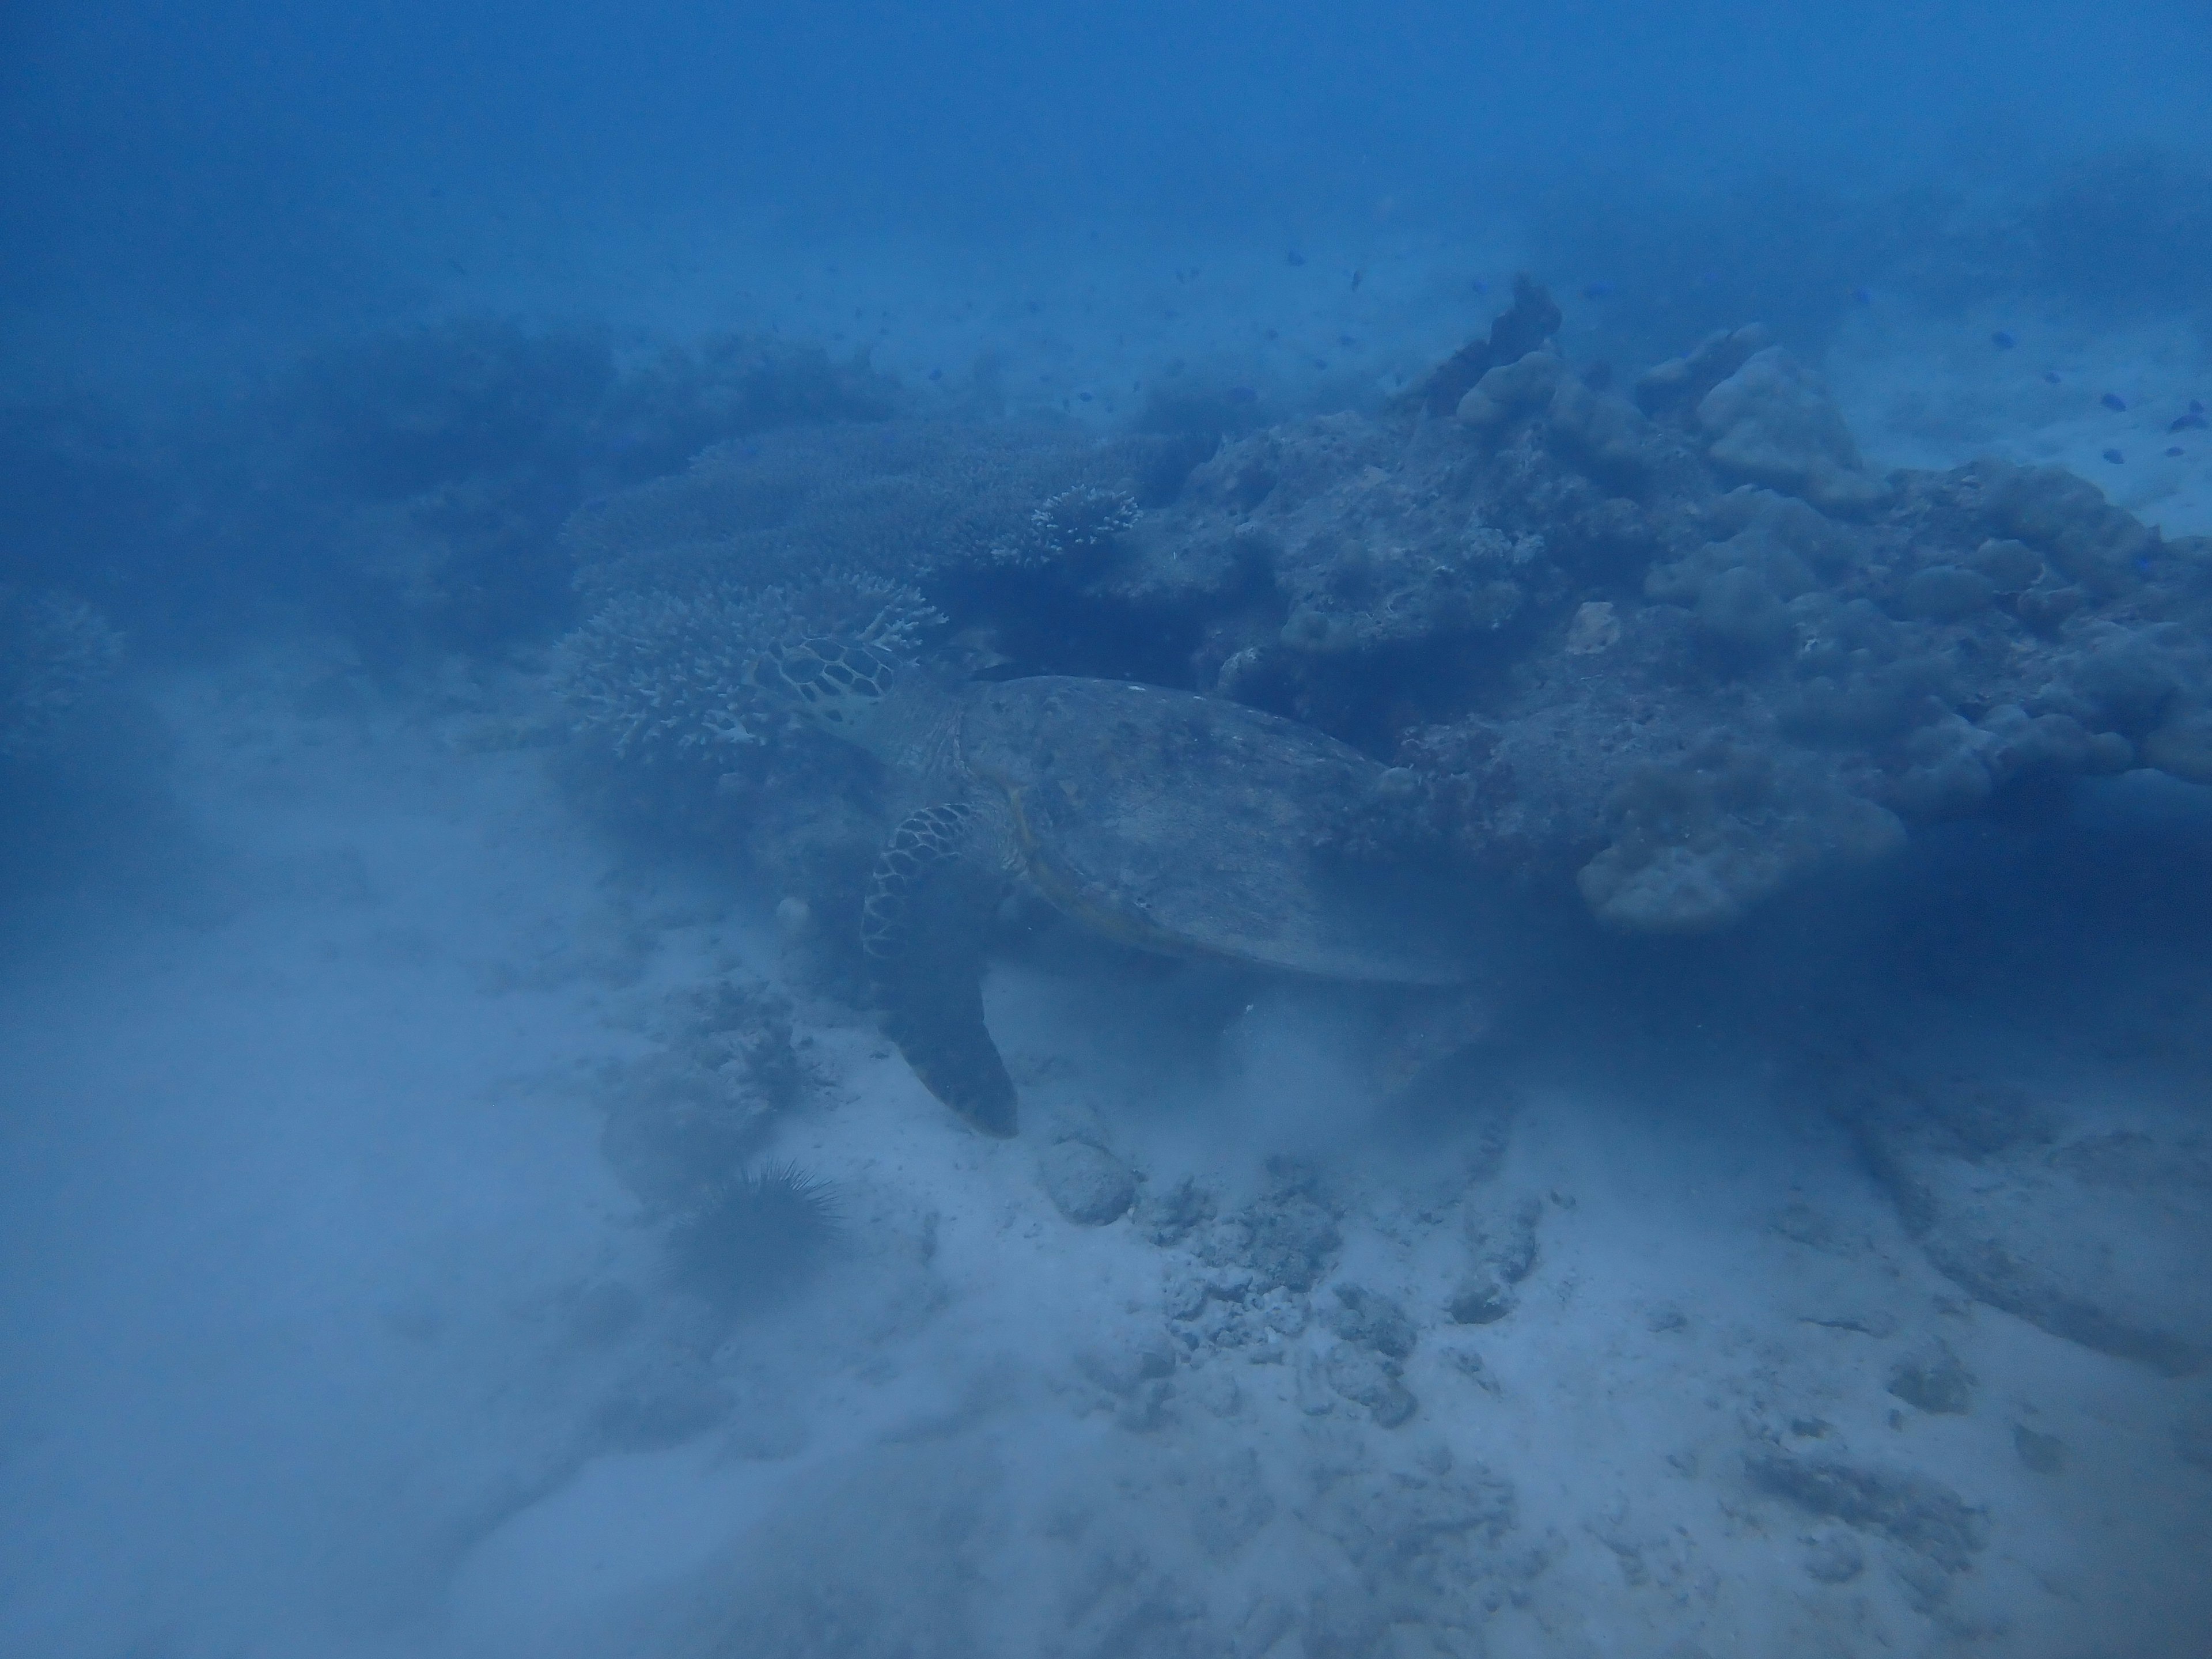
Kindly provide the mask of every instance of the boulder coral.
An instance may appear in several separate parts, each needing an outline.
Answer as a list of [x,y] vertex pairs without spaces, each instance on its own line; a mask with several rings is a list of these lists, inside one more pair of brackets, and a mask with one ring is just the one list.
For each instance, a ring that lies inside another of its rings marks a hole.
[[[1250,434],[1198,470],[1180,502],[1148,520],[1097,592],[1206,611],[1191,679],[1334,729],[1401,761],[1423,781],[1405,797],[1420,825],[1361,829],[1361,844],[1389,848],[1441,834],[1473,863],[1538,885],[1571,884],[1601,920],[1641,932],[1717,929],[1798,881],[1897,847],[1913,825],[1972,813],[2042,781],[2157,765],[2192,781],[2212,778],[2212,551],[2201,538],[2167,543],[2073,474],[1982,459],[1947,472],[1872,473],[1819,382],[1755,326],[1715,336],[1615,395],[1577,374],[1547,343],[1485,368],[1446,416],[1328,416]],[[1218,574],[1242,560],[1242,586]]]
[[1804,499],[1824,511],[1859,514],[1876,507],[1888,493],[1881,482],[1871,476],[1844,422],[1819,379],[1778,345],[1756,352],[1698,402],[1696,413],[1699,428],[1709,438],[1706,454],[1720,474],[1741,482],[1765,485]]

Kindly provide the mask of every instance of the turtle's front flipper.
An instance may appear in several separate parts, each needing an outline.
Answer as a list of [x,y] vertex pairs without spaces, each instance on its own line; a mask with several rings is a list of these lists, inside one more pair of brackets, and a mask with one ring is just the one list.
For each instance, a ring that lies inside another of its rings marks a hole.
[[862,935],[886,1030],[926,1088],[975,1128],[994,1137],[1012,1137],[1017,1127],[1017,1093],[985,1024],[981,992],[985,929],[1004,879],[1005,829],[990,812],[967,803],[953,803],[920,809],[900,823],[878,859],[864,907]]

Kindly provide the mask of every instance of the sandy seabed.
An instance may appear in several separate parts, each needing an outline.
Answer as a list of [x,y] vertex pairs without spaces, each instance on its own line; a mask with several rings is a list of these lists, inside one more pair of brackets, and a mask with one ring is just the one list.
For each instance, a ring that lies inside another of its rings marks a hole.
[[[2212,1473],[2175,1455],[2203,1386],[2070,1343],[1974,1301],[1932,1267],[1839,1127],[1726,1030],[1510,1046],[1416,1112],[1390,1108],[1358,1060],[1367,1012],[1321,989],[1231,987],[1049,951],[994,972],[989,1003],[1028,1102],[1022,1139],[981,1141],[929,1099],[862,1016],[792,988],[809,1088],[763,1146],[836,1184],[842,1219],[826,1261],[730,1312],[668,1287],[654,1232],[600,1153],[602,1121],[687,989],[721,975],[775,982],[788,951],[754,895],[712,871],[626,871],[557,793],[531,687],[463,678],[392,700],[297,657],[163,687],[201,846],[173,914],[117,919],[14,965],[0,1042],[11,1057],[7,1646],[34,1653],[815,1654],[2177,1654],[2212,1618],[2202,1571]],[[1093,1150],[1135,1180],[1134,1209],[1095,1227],[1068,1219],[1067,1146]],[[1504,1307],[1454,1319],[1472,1264]]]
[[[1569,1018],[1511,1008],[1477,1059],[1411,1107],[1377,1078],[1389,1011],[1353,994],[1133,963],[1052,933],[994,968],[987,997],[1028,1112],[1021,1139],[979,1140],[926,1095],[868,1018],[792,970],[807,947],[728,866],[645,860],[602,838],[561,787],[556,717],[533,682],[465,669],[402,691],[373,687],[339,655],[301,647],[148,687],[177,741],[185,818],[131,908],[53,906],[5,965],[6,1436],[0,1451],[0,1648],[100,1656],[2187,1656],[2212,1622],[2212,1400],[2201,1379],[2094,1350],[1978,1300],[1942,1271],[1832,1101],[1723,1001],[1707,1027],[1594,981]],[[1937,466],[1984,451],[2074,465],[2172,535],[2212,528],[2203,459],[2148,453],[2205,365],[2184,333],[2099,343],[2056,324],[1996,354],[1975,327],[1847,334],[1827,369],[1876,461]],[[787,1000],[805,1084],[757,1145],[832,1184],[840,1216],[830,1246],[720,1301],[672,1284],[662,1216],[615,1176],[608,1127],[696,1031],[699,989],[729,981]],[[2146,1106],[2202,1117],[2202,1043],[2155,1064],[2106,1018],[2118,975],[2202,1013],[2201,962],[2135,961],[2098,956],[2099,994],[2016,1013],[2081,1144]],[[1931,1006],[1916,1062],[1972,1070],[2008,1030],[1967,1005]],[[1042,325],[1012,360],[1084,387],[1105,380]],[[1084,324],[1102,363],[1150,350],[1135,313]],[[1158,356],[1214,325],[1166,289]],[[1307,319],[1316,341],[1349,329],[1340,297]],[[1236,303],[1288,280],[1255,264]]]

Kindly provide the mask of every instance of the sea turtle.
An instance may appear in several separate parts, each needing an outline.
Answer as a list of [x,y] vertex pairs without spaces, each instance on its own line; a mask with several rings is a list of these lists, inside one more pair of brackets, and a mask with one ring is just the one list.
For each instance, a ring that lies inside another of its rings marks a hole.
[[941,677],[887,645],[863,637],[811,638],[769,654],[753,670],[754,681],[825,730],[872,753],[905,782],[915,802],[878,856],[864,904],[862,937],[887,1030],[926,1087],[979,1131],[1001,1138],[1016,1133],[1017,1092],[985,1024],[981,991],[985,928],[1008,881],[1025,878],[1059,909],[1113,939],[1164,954],[1224,957],[1327,978],[1412,984],[1451,984],[1465,975],[1423,913],[1377,869],[1354,866],[1330,853],[1331,826],[1389,784],[1379,764],[1314,728],[1221,699],[1130,682],[1051,676],[975,683]]

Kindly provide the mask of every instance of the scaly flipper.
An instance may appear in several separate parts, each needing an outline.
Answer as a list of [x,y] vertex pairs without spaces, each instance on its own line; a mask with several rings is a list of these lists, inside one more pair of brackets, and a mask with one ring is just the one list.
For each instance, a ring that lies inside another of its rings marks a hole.
[[985,931],[1006,878],[1004,816],[969,803],[948,803],[917,810],[900,823],[878,857],[863,908],[862,938],[885,1029],[925,1087],[973,1127],[993,1137],[1012,1137],[1017,1131],[1017,1092],[986,1026],[981,993]]

